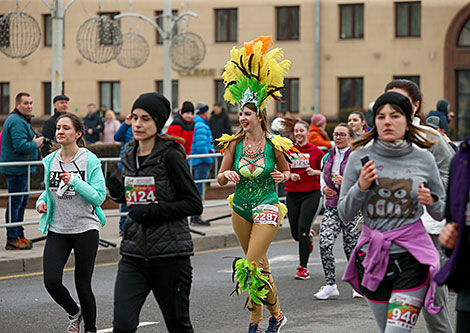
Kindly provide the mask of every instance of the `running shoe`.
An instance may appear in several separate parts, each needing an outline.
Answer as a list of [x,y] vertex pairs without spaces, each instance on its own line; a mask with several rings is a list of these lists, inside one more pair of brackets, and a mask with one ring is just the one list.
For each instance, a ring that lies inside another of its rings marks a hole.
[[29,246],[23,242],[18,238],[17,240],[13,241],[7,241],[5,247],[6,250],[31,250],[32,246]]
[[304,280],[308,279],[310,278],[309,271],[305,268],[303,266],[299,266],[298,265],[296,274],[294,276],[295,279]]
[[27,248],[32,249],[33,245],[33,243],[28,239],[24,237],[23,238],[19,238],[18,240],[26,245]]
[[321,300],[325,300],[330,298],[334,298],[339,296],[339,292],[336,284],[332,284],[334,285],[326,285],[321,287],[318,292],[314,294],[314,297]]
[[287,319],[283,314],[281,311],[280,313],[277,317],[271,316],[269,320],[269,325],[265,333],[275,333],[280,332],[280,329],[287,323]]
[[364,298],[364,296],[356,291],[354,289],[353,292],[352,297],[355,299],[360,298]]
[[253,322],[249,324],[249,328],[248,333],[261,333],[261,329],[259,324],[257,323],[253,323]]
[[309,236],[310,238],[310,253],[312,253],[314,248],[313,237],[314,239],[315,234],[313,230],[310,230]]
[[80,310],[75,316],[72,316],[68,315],[68,318],[69,322],[67,328],[67,333],[79,333],[80,331],[80,325],[82,317]]

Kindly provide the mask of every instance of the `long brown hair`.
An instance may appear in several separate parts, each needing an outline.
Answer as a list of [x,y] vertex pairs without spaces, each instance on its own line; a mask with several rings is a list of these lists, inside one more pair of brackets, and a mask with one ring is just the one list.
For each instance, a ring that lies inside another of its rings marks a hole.
[[294,130],[295,126],[297,123],[301,124],[306,128],[307,132],[308,133],[310,126],[307,122],[289,117],[284,117],[283,119],[283,123],[284,127],[281,131],[281,133],[284,133],[288,135],[290,139],[294,141]]
[[[269,129],[268,128],[266,112],[265,110],[261,110],[260,113],[261,114],[257,117],[261,117],[262,121],[261,122],[261,126],[264,133],[270,133]],[[257,108],[254,104],[250,103],[248,103],[243,106],[248,108],[252,111],[256,113],[257,113]],[[242,125],[241,127],[241,124],[239,129],[235,134],[236,137],[243,137],[244,135],[244,131]]]
[[[417,145],[422,148],[430,148],[436,144],[436,141],[431,140],[425,137],[423,134],[434,135],[432,132],[425,129],[419,128],[412,123],[405,115],[404,111],[396,105],[390,104],[393,109],[398,112],[404,115],[407,121],[408,131],[406,131],[404,139],[408,142],[413,143]],[[355,150],[364,146],[371,141],[378,138],[378,133],[377,128],[374,123],[373,127],[370,131],[351,142],[351,148]],[[381,111],[386,104],[378,109],[376,114]],[[375,123],[375,116],[374,121]]]
[[[81,134],[79,138],[77,138],[76,142],[77,146],[81,148],[86,146],[86,143],[84,139],[85,127],[83,120],[74,114],[68,113],[59,116],[56,121],[56,126],[60,119],[66,118],[70,119],[74,128],[76,132],[81,132]],[[50,152],[54,152],[62,147],[61,145],[53,141],[51,143],[51,147]]]

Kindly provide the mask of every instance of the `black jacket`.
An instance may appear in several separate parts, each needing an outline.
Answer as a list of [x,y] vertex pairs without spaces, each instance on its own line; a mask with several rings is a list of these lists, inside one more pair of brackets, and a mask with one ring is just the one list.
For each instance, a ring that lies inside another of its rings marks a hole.
[[[125,147],[122,156],[122,176],[153,176],[155,180],[156,194],[158,202],[146,205],[148,220],[144,223],[139,223],[128,216],[124,225],[124,233],[120,249],[121,255],[145,259],[151,259],[193,255],[193,245],[188,224],[187,217],[193,215],[200,215],[202,211],[202,203],[194,182],[191,176],[184,151],[181,145],[173,141],[165,141],[157,140],[152,152],[144,162],[137,169],[136,162],[136,155],[138,144],[133,141],[128,143]],[[131,206],[131,210],[135,207]]]
[[225,109],[222,109],[222,112],[218,115],[217,115],[213,112],[212,112],[210,120],[210,126],[212,133],[213,138],[216,139],[221,137],[224,133],[228,134],[232,134],[231,125],[231,121]]
[[[84,123],[85,127],[85,139],[87,144],[92,144],[99,140],[99,135],[103,132],[104,128],[104,124],[99,114],[99,111],[96,112],[92,114],[89,114],[83,118]],[[92,134],[88,134],[88,129],[92,129]]]
[[[51,139],[49,140],[53,141],[55,137],[56,126],[56,122],[57,118],[62,114],[54,108],[54,114],[48,119],[44,122],[42,130],[42,135],[46,138]],[[41,149],[41,153],[43,157],[47,156],[50,152],[51,145],[48,143],[44,143],[43,147]]]

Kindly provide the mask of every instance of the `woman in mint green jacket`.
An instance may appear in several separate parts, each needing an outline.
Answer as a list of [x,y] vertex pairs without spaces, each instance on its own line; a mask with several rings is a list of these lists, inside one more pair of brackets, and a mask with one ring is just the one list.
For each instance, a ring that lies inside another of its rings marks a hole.
[[[96,332],[96,303],[91,286],[91,282],[99,239],[99,228],[105,224],[105,217],[100,205],[104,202],[106,195],[105,181],[101,167],[101,163],[95,155],[84,147],[83,135],[85,130],[82,120],[73,114],[64,114],[57,119],[56,126],[56,141],[55,150],[43,159],[45,190],[37,200],[36,208],[39,213],[43,214],[40,221],[39,230],[47,235],[43,258],[44,281],[46,289],[54,300],[67,312],[69,321],[66,332],[79,332],[82,315],[86,332]],[[73,248],[75,259],[75,283],[81,309],[70,295],[67,289],[62,282],[63,270]]]

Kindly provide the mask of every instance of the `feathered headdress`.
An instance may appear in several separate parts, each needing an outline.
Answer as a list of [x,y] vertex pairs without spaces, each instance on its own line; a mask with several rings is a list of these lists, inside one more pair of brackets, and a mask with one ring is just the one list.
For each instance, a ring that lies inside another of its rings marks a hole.
[[226,63],[224,73],[221,75],[224,80],[225,90],[224,99],[232,104],[239,103],[242,109],[245,104],[251,103],[256,106],[258,115],[264,109],[271,98],[279,102],[281,95],[280,90],[284,89],[284,76],[288,73],[291,63],[288,59],[281,61],[284,57],[282,49],[276,48],[266,53],[268,48],[273,44],[271,36],[262,36],[255,40],[244,44],[244,47],[240,49],[233,47],[231,51],[231,59]]

